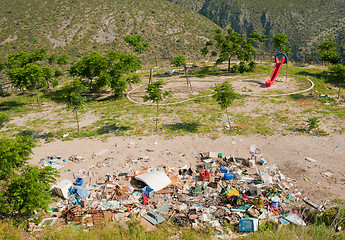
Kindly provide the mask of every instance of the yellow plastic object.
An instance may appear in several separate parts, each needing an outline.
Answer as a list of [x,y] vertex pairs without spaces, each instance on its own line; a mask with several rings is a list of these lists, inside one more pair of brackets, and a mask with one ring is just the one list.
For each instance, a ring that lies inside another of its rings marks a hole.
[[228,200],[233,196],[239,196],[240,195],[238,191],[236,189],[232,189],[229,193],[226,194],[226,196]]

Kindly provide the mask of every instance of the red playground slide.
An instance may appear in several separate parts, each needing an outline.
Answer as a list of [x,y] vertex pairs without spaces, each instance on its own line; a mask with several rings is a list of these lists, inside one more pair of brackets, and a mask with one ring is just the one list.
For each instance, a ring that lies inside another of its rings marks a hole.
[[[287,62],[286,61],[287,57],[283,54],[279,54],[275,56],[275,60],[276,64],[272,73],[269,80],[265,83],[266,87],[270,87],[275,81],[278,75],[283,64]],[[279,55],[283,55],[281,62],[278,62],[278,57]]]

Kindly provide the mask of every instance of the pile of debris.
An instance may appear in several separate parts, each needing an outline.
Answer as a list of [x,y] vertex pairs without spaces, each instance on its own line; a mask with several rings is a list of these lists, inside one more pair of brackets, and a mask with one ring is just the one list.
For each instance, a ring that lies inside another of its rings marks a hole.
[[[115,174],[109,174],[93,185],[85,186],[82,177],[76,177],[74,182],[64,179],[54,188],[55,194],[65,199],[52,210],[61,214],[58,221],[52,221],[56,224],[80,224],[86,227],[90,227],[98,225],[104,221],[118,221],[122,223],[129,221],[132,215],[136,216],[147,230],[152,230],[163,221],[173,222],[180,226],[198,228],[202,227],[207,224],[215,228],[218,233],[222,233],[225,222],[238,226],[238,231],[247,232],[252,232],[258,229],[259,224],[268,220],[280,225],[289,223],[304,226],[303,214],[293,208],[297,201],[304,202],[315,208],[323,207],[306,198],[302,199],[302,192],[293,188],[293,180],[279,172],[275,165],[269,166],[266,160],[262,156],[261,150],[254,145],[251,145],[248,158],[237,158],[213,152],[199,153],[200,164],[195,166],[185,166],[181,168],[165,165],[157,169],[145,168],[138,172],[131,171]],[[75,161],[76,157],[72,157],[70,161]]]

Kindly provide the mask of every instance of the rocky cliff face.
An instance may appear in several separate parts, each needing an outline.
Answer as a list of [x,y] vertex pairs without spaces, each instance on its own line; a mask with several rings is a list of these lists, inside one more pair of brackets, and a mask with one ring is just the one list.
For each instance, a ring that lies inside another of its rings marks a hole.
[[[292,53],[290,57],[297,61],[301,61],[305,58],[313,58],[317,57],[317,51],[315,44],[326,40],[331,33],[333,38],[340,46],[344,44],[345,4],[344,0],[306,0],[302,1],[294,0],[287,1],[281,0],[192,0],[169,0],[175,3],[194,10],[210,19],[224,29],[231,27],[237,32],[247,35],[255,31],[259,33],[264,34],[271,40],[276,33],[285,33],[290,41],[292,49]],[[265,47],[270,48],[270,42],[267,42]]]

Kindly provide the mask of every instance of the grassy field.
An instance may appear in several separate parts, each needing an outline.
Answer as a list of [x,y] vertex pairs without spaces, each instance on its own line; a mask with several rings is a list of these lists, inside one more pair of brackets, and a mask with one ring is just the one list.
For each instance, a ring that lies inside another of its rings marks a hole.
[[[258,134],[262,135],[287,134],[305,134],[306,122],[309,117],[316,116],[321,120],[318,134],[340,133],[344,132],[345,103],[343,89],[338,100],[337,96],[338,88],[328,81],[327,72],[320,67],[310,68],[293,66],[289,68],[289,73],[297,79],[300,88],[305,88],[306,83],[305,79],[298,76],[307,76],[315,83],[315,87],[311,92],[296,95],[273,97],[264,96],[260,97],[243,96],[232,104],[229,109],[233,128],[229,130],[225,121],[226,117],[225,113],[209,95],[212,93],[211,89],[204,91],[193,97],[193,100],[173,105],[161,106],[159,113],[159,130],[155,133],[155,119],[156,107],[141,105],[133,103],[126,98],[118,99],[113,99],[110,92],[101,92],[87,95],[88,99],[85,110],[81,117],[81,133],[77,133],[75,118],[73,114],[67,110],[61,98],[59,88],[44,91],[39,94],[43,105],[37,107],[34,94],[28,93],[14,93],[8,96],[1,97],[0,112],[7,114],[12,120],[1,129],[2,136],[26,135],[49,141],[56,139],[63,139],[68,140],[81,137],[100,137],[104,139],[110,136],[135,135],[140,136],[149,135],[153,133],[169,137],[191,133],[195,133],[213,138],[223,134],[231,135],[236,134]],[[231,76],[221,69],[203,68],[194,72],[192,76]],[[273,67],[266,65],[259,65],[256,72],[252,76],[259,74],[269,74]],[[143,81],[147,80],[147,73],[143,72]],[[320,94],[333,96],[331,98],[320,97]],[[238,77],[251,76],[247,75],[237,75]]]
[[[116,223],[108,223],[102,226],[94,228],[85,228],[75,225],[67,225],[63,227],[55,228],[49,228],[42,232],[36,232],[29,234],[22,229],[14,226],[13,224],[5,222],[0,223],[0,239],[9,239],[13,240],[26,239],[40,239],[44,240],[59,239],[78,239],[82,240],[93,239],[149,239],[191,239],[217,239],[223,235],[213,228],[207,227],[200,229],[194,229],[190,227],[179,227],[171,223],[160,224],[157,230],[151,232],[147,232],[140,226],[140,222],[133,219],[125,225]],[[345,233],[336,231],[331,227],[324,224],[316,225],[316,224],[305,227],[299,227],[290,224],[278,227],[274,224],[268,223],[260,226],[258,231],[253,233],[237,233],[232,225],[228,225],[223,229],[224,233],[236,239],[273,240],[280,239],[285,240],[296,239],[303,240],[344,239]]]

